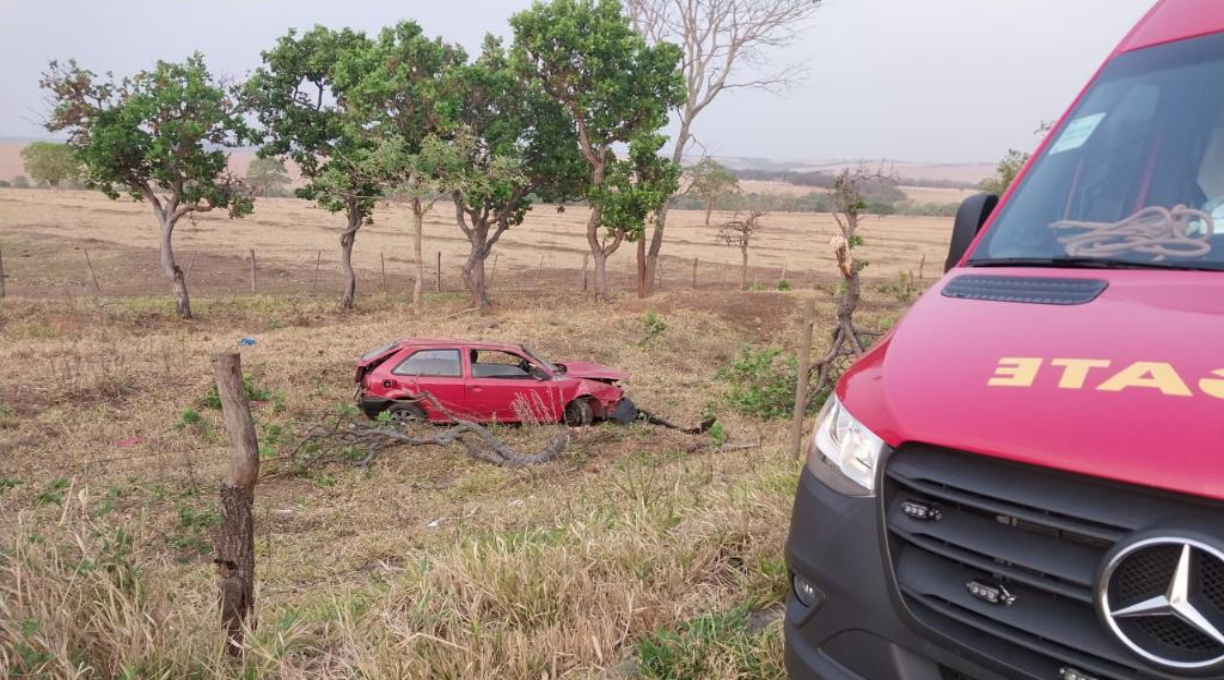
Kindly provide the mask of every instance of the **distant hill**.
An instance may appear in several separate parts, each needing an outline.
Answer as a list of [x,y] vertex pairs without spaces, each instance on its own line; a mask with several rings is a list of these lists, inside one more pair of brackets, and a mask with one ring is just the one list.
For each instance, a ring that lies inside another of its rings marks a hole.
[[907,161],[887,159],[838,159],[785,161],[748,157],[716,157],[717,161],[733,170],[754,170],[774,172],[790,171],[795,172],[820,172],[835,173],[845,168],[864,166],[874,168],[882,165],[886,171],[890,170],[902,179],[937,180],[975,184],[988,177],[994,173],[996,163],[992,162],[962,163],[940,163]]

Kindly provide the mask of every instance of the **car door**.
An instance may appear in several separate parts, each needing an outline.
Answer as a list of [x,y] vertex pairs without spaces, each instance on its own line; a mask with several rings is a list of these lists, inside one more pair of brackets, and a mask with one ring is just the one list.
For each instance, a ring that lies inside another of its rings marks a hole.
[[540,367],[521,354],[502,350],[481,349],[477,347],[469,349],[468,360],[470,373],[467,382],[465,401],[470,412],[482,421],[495,422],[521,422],[524,412],[530,412],[534,419],[545,421],[554,420],[558,411],[550,391],[552,380]]
[[[390,371],[415,394],[426,392],[437,398],[446,409],[457,415],[468,415],[465,400],[465,383],[461,350],[457,347],[449,348],[424,348],[413,351]],[[427,402],[423,407],[433,421],[447,421],[446,415],[438,412]]]

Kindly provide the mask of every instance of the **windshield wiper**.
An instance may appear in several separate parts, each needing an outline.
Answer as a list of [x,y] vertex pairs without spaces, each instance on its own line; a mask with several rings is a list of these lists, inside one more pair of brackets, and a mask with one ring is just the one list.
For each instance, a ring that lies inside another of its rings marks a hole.
[[970,260],[967,264],[971,267],[1035,267],[1101,269],[1159,269],[1176,270],[1219,271],[1224,270],[1224,263],[1189,263],[1170,261],[1140,262],[1125,260],[1083,257],[1057,257],[1047,258],[1025,257],[997,258],[978,260]]

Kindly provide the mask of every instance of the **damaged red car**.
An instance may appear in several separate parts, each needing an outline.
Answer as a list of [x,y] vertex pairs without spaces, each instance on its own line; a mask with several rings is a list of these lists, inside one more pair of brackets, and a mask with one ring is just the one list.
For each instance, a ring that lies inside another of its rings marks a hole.
[[362,355],[356,369],[357,395],[360,407],[368,417],[375,418],[385,411],[396,421],[426,420],[440,423],[449,422],[449,417],[420,396],[429,392],[452,414],[478,422],[518,423],[523,422],[562,422],[572,426],[586,425],[605,418],[619,418],[619,410],[631,415],[635,410],[618,383],[629,377],[627,372],[596,364],[573,361],[553,363],[517,344],[445,339],[414,338],[394,341]]

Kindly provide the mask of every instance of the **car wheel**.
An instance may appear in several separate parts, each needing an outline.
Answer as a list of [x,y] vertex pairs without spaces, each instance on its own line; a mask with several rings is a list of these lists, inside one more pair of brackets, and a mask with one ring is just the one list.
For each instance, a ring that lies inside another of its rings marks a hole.
[[389,406],[386,410],[390,417],[392,422],[398,425],[406,425],[426,421],[426,416],[421,407],[415,404],[396,403]]
[[569,403],[566,407],[564,413],[564,418],[565,424],[571,427],[577,427],[590,425],[594,419],[594,414],[593,407],[589,399],[581,398]]

